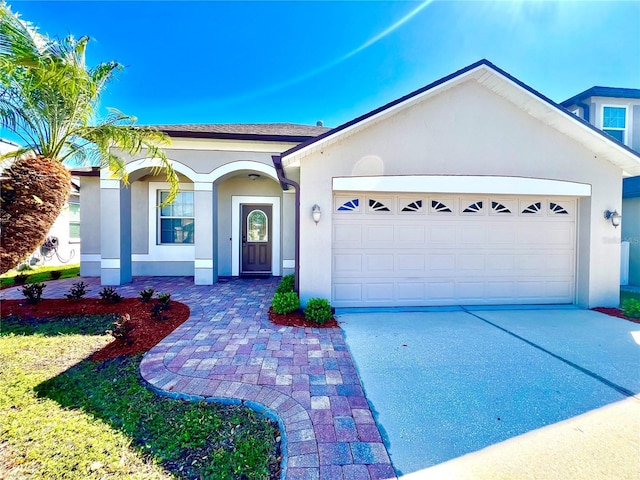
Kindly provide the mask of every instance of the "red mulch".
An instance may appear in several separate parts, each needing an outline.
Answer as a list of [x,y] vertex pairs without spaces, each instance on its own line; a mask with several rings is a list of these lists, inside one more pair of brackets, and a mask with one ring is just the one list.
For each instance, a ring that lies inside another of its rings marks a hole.
[[597,307],[592,310],[612,316],[620,318],[636,323],[640,324],[640,318],[636,318],[628,317],[623,314],[621,309],[616,308]]
[[272,307],[269,308],[269,317],[270,321],[277,325],[284,326],[304,327],[311,328],[340,328],[337,322],[333,317],[323,325],[319,325],[306,319],[300,309],[287,314],[277,314],[272,311]]
[[136,298],[127,298],[116,304],[111,304],[99,299],[84,299],[78,300],[56,299],[45,299],[34,305],[27,304],[25,300],[2,300],[2,317],[14,315],[24,318],[48,318],[58,316],[107,314],[130,315],[130,330],[128,342],[122,339],[116,339],[97,352],[90,358],[94,361],[100,361],[123,355],[132,356],[149,350],[190,317],[190,310],[188,306],[179,302],[171,301],[169,310],[162,312],[167,318],[163,320],[158,320],[154,318],[150,311],[153,302],[145,303]]

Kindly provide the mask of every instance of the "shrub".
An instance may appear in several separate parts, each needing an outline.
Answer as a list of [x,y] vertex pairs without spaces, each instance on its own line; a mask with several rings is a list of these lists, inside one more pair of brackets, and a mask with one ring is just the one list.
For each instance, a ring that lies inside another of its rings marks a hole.
[[26,274],[17,274],[14,278],[14,284],[17,285],[21,285],[25,284],[27,279],[28,279],[28,275]]
[[169,301],[170,303],[171,294],[169,293],[159,293],[158,296],[158,301],[161,306],[163,310],[167,310],[170,308]]
[[632,318],[640,318],[640,300],[636,299],[627,299],[623,304],[623,312],[625,316]]
[[82,282],[77,282],[73,284],[68,294],[65,294],[65,297],[70,300],[78,300],[84,297],[88,291],[86,283]]
[[320,298],[311,298],[307,303],[304,313],[305,318],[317,324],[322,325],[332,318],[331,306],[328,300]]
[[26,299],[28,304],[34,304],[38,303],[41,299],[43,291],[46,286],[44,283],[36,283],[27,285],[22,288],[22,292]]
[[62,275],[62,271],[58,270],[54,270],[50,272],[50,276],[52,280],[56,280],[60,279]]
[[22,263],[16,267],[17,272],[30,271],[34,269],[27,263]]
[[280,282],[276,289],[276,294],[281,293],[294,292],[295,282],[295,278],[294,274],[283,276]]
[[150,288],[145,289],[139,292],[139,297],[142,302],[146,303],[150,302],[152,298],[154,293],[154,289]]
[[124,314],[119,317],[114,323],[112,329],[106,330],[106,333],[114,337],[114,339],[118,339],[129,340],[129,334],[132,328],[130,321],[130,314]]
[[296,310],[300,308],[300,301],[298,295],[294,292],[285,292],[283,293],[276,293],[273,298],[272,305],[272,309],[274,313],[279,314],[286,314]]
[[99,292],[99,296],[104,300],[109,302],[113,304],[118,303],[123,300],[123,297],[117,292],[115,288],[111,287],[105,287]]
[[159,303],[154,303],[156,304],[153,304],[150,310],[152,314],[152,315],[156,320],[161,321],[165,320],[169,317],[168,316],[164,314],[165,308],[163,308],[163,305]]

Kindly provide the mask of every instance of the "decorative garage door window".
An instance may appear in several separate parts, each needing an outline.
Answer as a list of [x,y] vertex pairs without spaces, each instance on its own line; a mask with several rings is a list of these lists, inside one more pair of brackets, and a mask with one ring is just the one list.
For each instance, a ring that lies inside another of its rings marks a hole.
[[411,201],[410,200],[400,199],[400,204],[402,207],[401,212],[423,212],[423,200],[420,199]]
[[336,197],[337,208],[335,209],[339,212],[359,212],[360,208],[360,202],[358,198],[354,198],[345,200],[345,197]]
[[268,242],[268,219],[265,213],[260,210],[252,210],[247,217],[247,238],[249,242]]
[[549,213],[552,214],[568,214],[568,211],[558,203],[550,202],[549,205]]
[[388,205],[391,205],[392,200],[384,199],[379,199],[369,198],[368,202],[369,208],[369,212],[389,212],[391,211]]
[[521,205],[525,205],[521,212],[523,214],[537,214],[541,213],[542,209],[542,202],[538,201],[538,202],[531,203],[528,205],[525,203],[521,203]]
[[484,205],[483,201],[478,201],[471,203],[465,202],[460,205],[466,205],[467,206],[462,208],[462,213],[465,214],[482,214],[484,213],[483,209],[483,205]]
[[491,212],[495,214],[510,214],[512,213],[510,209],[510,208],[502,203],[496,201],[492,201],[491,204]]
[[[453,209],[449,206],[450,204],[451,206],[452,202],[447,200],[445,204],[445,200],[442,201],[438,200],[432,200],[431,203],[431,211],[434,213],[452,213]],[[448,206],[447,204],[448,202],[449,204]]]

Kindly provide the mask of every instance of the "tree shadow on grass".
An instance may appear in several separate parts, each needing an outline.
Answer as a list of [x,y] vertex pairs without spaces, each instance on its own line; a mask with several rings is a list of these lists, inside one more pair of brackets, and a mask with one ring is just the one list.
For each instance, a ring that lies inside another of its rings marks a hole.
[[261,417],[250,409],[214,404],[185,402],[159,396],[143,386],[138,374],[142,355],[132,357],[120,357],[100,362],[82,361],[61,374],[38,385],[35,389],[38,396],[52,399],[64,408],[81,410],[126,434],[143,454],[152,457],[166,469],[181,478],[242,479],[277,478],[279,471],[279,444],[275,440],[279,432],[276,424]]
[[70,335],[103,335],[107,329],[111,328],[114,321],[118,318],[118,314],[100,314],[98,315],[82,315],[46,318],[21,318],[15,315],[11,315],[2,319],[0,326],[0,336],[15,335],[40,335],[47,336]]

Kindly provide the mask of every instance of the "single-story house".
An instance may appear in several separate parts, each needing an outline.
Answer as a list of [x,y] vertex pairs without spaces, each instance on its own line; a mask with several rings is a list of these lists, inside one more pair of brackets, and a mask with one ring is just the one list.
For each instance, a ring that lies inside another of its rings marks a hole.
[[129,188],[103,170],[98,177],[83,178],[82,205],[82,275],[101,276],[104,285],[116,285],[129,281],[132,275],[192,275],[196,284],[212,284],[220,276],[297,274],[302,303],[313,297],[324,297],[338,307],[518,304],[576,304],[589,307],[618,305],[621,232],[604,213],[621,209],[623,177],[640,175],[640,155],[484,59],[444,78],[333,129],[287,124],[253,125],[184,125],[159,127],[174,140],[166,151],[181,179],[181,193],[171,207],[157,208],[166,194],[167,184],[152,168],[158,164],[142,156],[128,159]]

